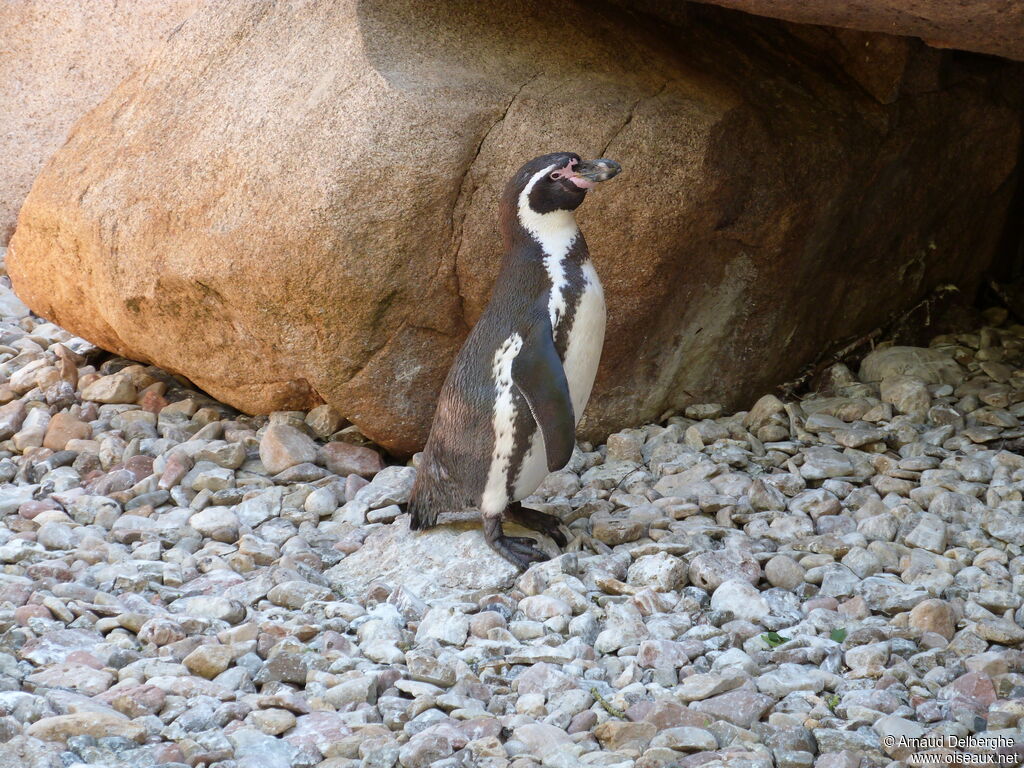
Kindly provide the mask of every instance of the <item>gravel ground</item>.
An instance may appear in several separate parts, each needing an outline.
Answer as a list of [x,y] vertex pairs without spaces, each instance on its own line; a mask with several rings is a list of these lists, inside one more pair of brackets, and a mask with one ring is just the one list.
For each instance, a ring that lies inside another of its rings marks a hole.
[[789,403],[767,394],[747,412],[728,414],[715,404],[693,406],[665,423],[617,433],[599,447],[580,445],[567,469],[551,474],[529,505],[560,516],[574,535],[571,550],[520,575],[486,549],[477,527],[460,518],[427,533],[411,534],[403,510],[415,469],[389,465],[329,408],[245,417],[156,368],[110,358],[95,370],[91,345],[28,313],[1,278],[0,292],[0,736],[0,766],[168,766],[376,768],[586,766],[784,768],[949,764],[1020,765],[1024,754],[1024,427],[1024,330],[993,309],[979,332],[935,338],[930,348],[882,348],[869,355],[856,377],[841,363],[829,370],[827,392]]

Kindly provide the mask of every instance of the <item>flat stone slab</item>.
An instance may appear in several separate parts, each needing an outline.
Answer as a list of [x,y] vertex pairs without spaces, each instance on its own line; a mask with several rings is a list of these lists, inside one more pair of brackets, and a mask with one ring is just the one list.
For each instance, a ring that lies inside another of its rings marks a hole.
[[[485,542],[478,517],[460,517],[425,531],[412,531],[409,527],[409,515],[403,514],[394,523],[377,528],[368,535],[362,547],[325,573],[333,587],[342,594],[352,597],[363,594],[371,582],[381,581],[394,588],[402,585],[424,599],[467,598],[508,588],[519,575],[515,567],[491,550]],[[506,526],[511,534],[513,527]]]

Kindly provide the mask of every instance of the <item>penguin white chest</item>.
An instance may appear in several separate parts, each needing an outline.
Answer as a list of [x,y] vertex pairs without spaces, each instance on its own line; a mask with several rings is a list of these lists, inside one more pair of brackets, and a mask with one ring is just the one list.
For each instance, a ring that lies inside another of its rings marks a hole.
[[[580,420],[590,396],[601,355],[606,323],[606,308],[602,285],[592,263],[588,258],[582,266],[583,281],[582,289],[570,295],[565,266],[559,258],[557,266],[550,257],[544,262],[551,282],[549,306],[555,338],[559,335],[563,323],[569,324],[563,364],[576,424]],[[533,493],[548,474],[545,449],[542,435],[539,428],[533,435],[515,483],[514,499],[519,500]]]
[[606,322],[606,308],[602,285],[592,263],[587,259],[583,266],[584,285],[573,314],[563,363],[574,411],[575,420],[578,424],[590,396],[602,351]]

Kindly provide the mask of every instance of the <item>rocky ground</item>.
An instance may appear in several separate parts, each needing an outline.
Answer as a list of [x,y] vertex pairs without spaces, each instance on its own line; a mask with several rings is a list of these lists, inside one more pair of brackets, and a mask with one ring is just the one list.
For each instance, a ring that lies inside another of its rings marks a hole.
[[0,760],[0,766],[169,766],[374,768],[586,766],[784,768],[943,764],[957,754],[967,764],[1020,765],[1024,754],[1024,427],[1024,330],[993,309],[980,332],[936,338],[930,348],[881,348],[866,358],[857,378],[841,364],[830,370],[826,393],[787,403],[767,394],[748,411],[727,415],[719,405],[696,405],[664,423],[618,433],[600,447],[581,445],[568,468],[550,476],[530,505],[559,515],[575,536],[571,550],[520,575],[487,550],[475,525],[460,518],[427,533],[410,534],[403,510],[415,469],[388,465],[327,407],[255,418],[240,415],[158,369],[95,355],[89,344],[28,313],[4,284],[0,288]]

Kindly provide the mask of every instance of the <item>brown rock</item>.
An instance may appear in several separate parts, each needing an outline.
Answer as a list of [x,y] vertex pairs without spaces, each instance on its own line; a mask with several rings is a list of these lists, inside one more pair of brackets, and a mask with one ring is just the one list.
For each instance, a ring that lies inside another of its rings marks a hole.
[[122,714],[132,718],[156,713],[163,707],[166,695],[162,689],[153,685],[144,684],[119,691],[111,702],[112,707]]
[[27,413],[25,405],[21,400],[16,400],[0,406],[0,440],[6,440],[10,438],[20,430]]
[[143,454],[139,454],[129,458],[124,464],[124,468],[132,473],[135,482],[138,482],[146,478],[153,473],[154,459]]
[[85,385],[83,376],[82,399],[105,403],[123,404],[134,403],[137,395],[136,389],[130,378],[123,374],[115,374],[107,376],[102,376]]
[[163,396],[154,386],[150,387],[138,395],[137,402],[144,411],[159,414],[162,409],[168,405],[168,401]]
[[261,731],[270,735],[278,735],[292,728],[296,722],[296,716],[287,710],[279,708],[270,708],[272,709],[254,710],[249,717],[250,721]]
[[29,619],[38,618],[53,619],[52,614],[45,606],[36,604],[28,604],[17,607],[14,612],[14,620],[19,624],[27,627]]
[[626,713],[630,720],[643,720],[654,724],[659,732],[673,727],[692,726],[703,727],[709,725],[712,721],[709,716],[691,710],[684,706],[673,701],[660,700],[653,702],[641,701],[632,705]]
[[740,727],[749,729],[768,709],[775,702],[770,696],[745,690],[735,690],[708,699],[690,704],[691,709],[729,722]]
[[25,502],[18,507],[18,515],[30,521],[43,512],[60,508],[59,504],[51,498],[46,498],[42,500],[34,500]]
[[321,463],[329,470],[340,476],[346,477],[353,474],[369,478],[384,468],[384,463],[379,454],[372,449],[343,442],[332,442],[323,446],[320,450]]
[[630,722],[609,720],[596,727],[593,733],[604,748],[608,750],[631,749],[642,752],[657,733],[656,726],[648,722]]
[[306,417],[305,421],[317,436],[322,439],[326,439],[332,434],[338,430],[343,422],[341,415],[331,406],[324,404],[310,410]]
[[90,735],[98,738],[110,736],[122,737],[139,742],[143,741],[147,733],[144,727],[115,712],[83,711],[70,714],[59,715],[43,718],[31,724],[26,730],[27,735],[46,741],[66,741],[70,736],[81,735]]
[[274,424],[267,427],[260,441],[259,452],[261,460],[268,473],[273,475],[298,464],[315,461],[317,457],[317,447],[315,442],[307,435],[294,427],[284,424]]
[[984,712],[997,698],[992,680],[988,675],[978,672],[969,672],[959,677],[948,686],[951,696],[978,712]]
[[69,439],[76,439],[86,440],[92,438],[92,431],[89,425],[83,422],[66,412],[59,412],[51,417],[43,443],[44,447],[54,451],[64,450]]
[[26,677],[27,681],[34,685],[49,687],[62,687],[71,689],[88,696],[94,696],[109,689],[114,679],[113,673],[105,670],[96,669],[84,664],[65,663],[39,670]]
[[[1011,0],[962,0],[956,3],[945,0],[861,0],[857,2],[807,2],[803,0],[698,0],[742,11],[807,24],[814,24],[921,38],[930,45],[941,48],[959,48],[1024,60],[1024,7]],[[870,61],[872,51],[858,50],[857,43],[863,41],[864,35],[837,30],[833,32],[851,57]]]
[[193,459],[181,451],[173,451],[167,457],[164,470],[158,481],[158,488],[164,490],[168,490],[177,485],[193,466]]
[[17,211],[45,160],[63,144],[72,125],[147,57],[153,46],[163,40],[176,26],[202,4],[202,0],[171,0],[155,3],[144,0],[91,0],[86,3],[21,0],[7,5],[0,17],[0,37],[4,42],[0,65],[6,76],[0,79],[0,102],[8,106],[0,113],[0,155],[6,159],[0,172],[0,246],[6,243],[13,231]]
[[934,632],[943,636],[947,640],[951,640],[956,630],[956,617],[949,603],[939,599],[926,599],[914,606],[909,613],[909,626],[921,632]]
[[611,308],[602,366],[581,432],[590,438],[656,418],[670,407],[715,400],[736,407],[794,374],[830,340],[863,331],[945,281],[969,293],[995,250],[1019,147],[1019,116],[987,87],[970,87],[974,69],[952,57],[887,37],[879,63],[846,64],[831,35],[794,34],[775,22],[717,12],[714,24],[692,24],[654,37],[629,14],[565,4],[329,0],[312,6],[259,2],[204,5],[149,61],[85,118],[40,175],[22,211],[7,263],[18,293],[34,310],[107,349],[182,373],[213,396],[249,412],[307,408],[325,401],[389,451],[404,455],[422,446],[442,380],[469,327],[479,318],[499,267],[498,194],[510,173],[529,157],[558,148],[621,159],[626,171],[582,207],[579,216]]
[[235,655],[233,650],[230,646],[206,644],[200,646],[183,658],[182,662],[192,673],[208,679],[212,679],[228,668]]

